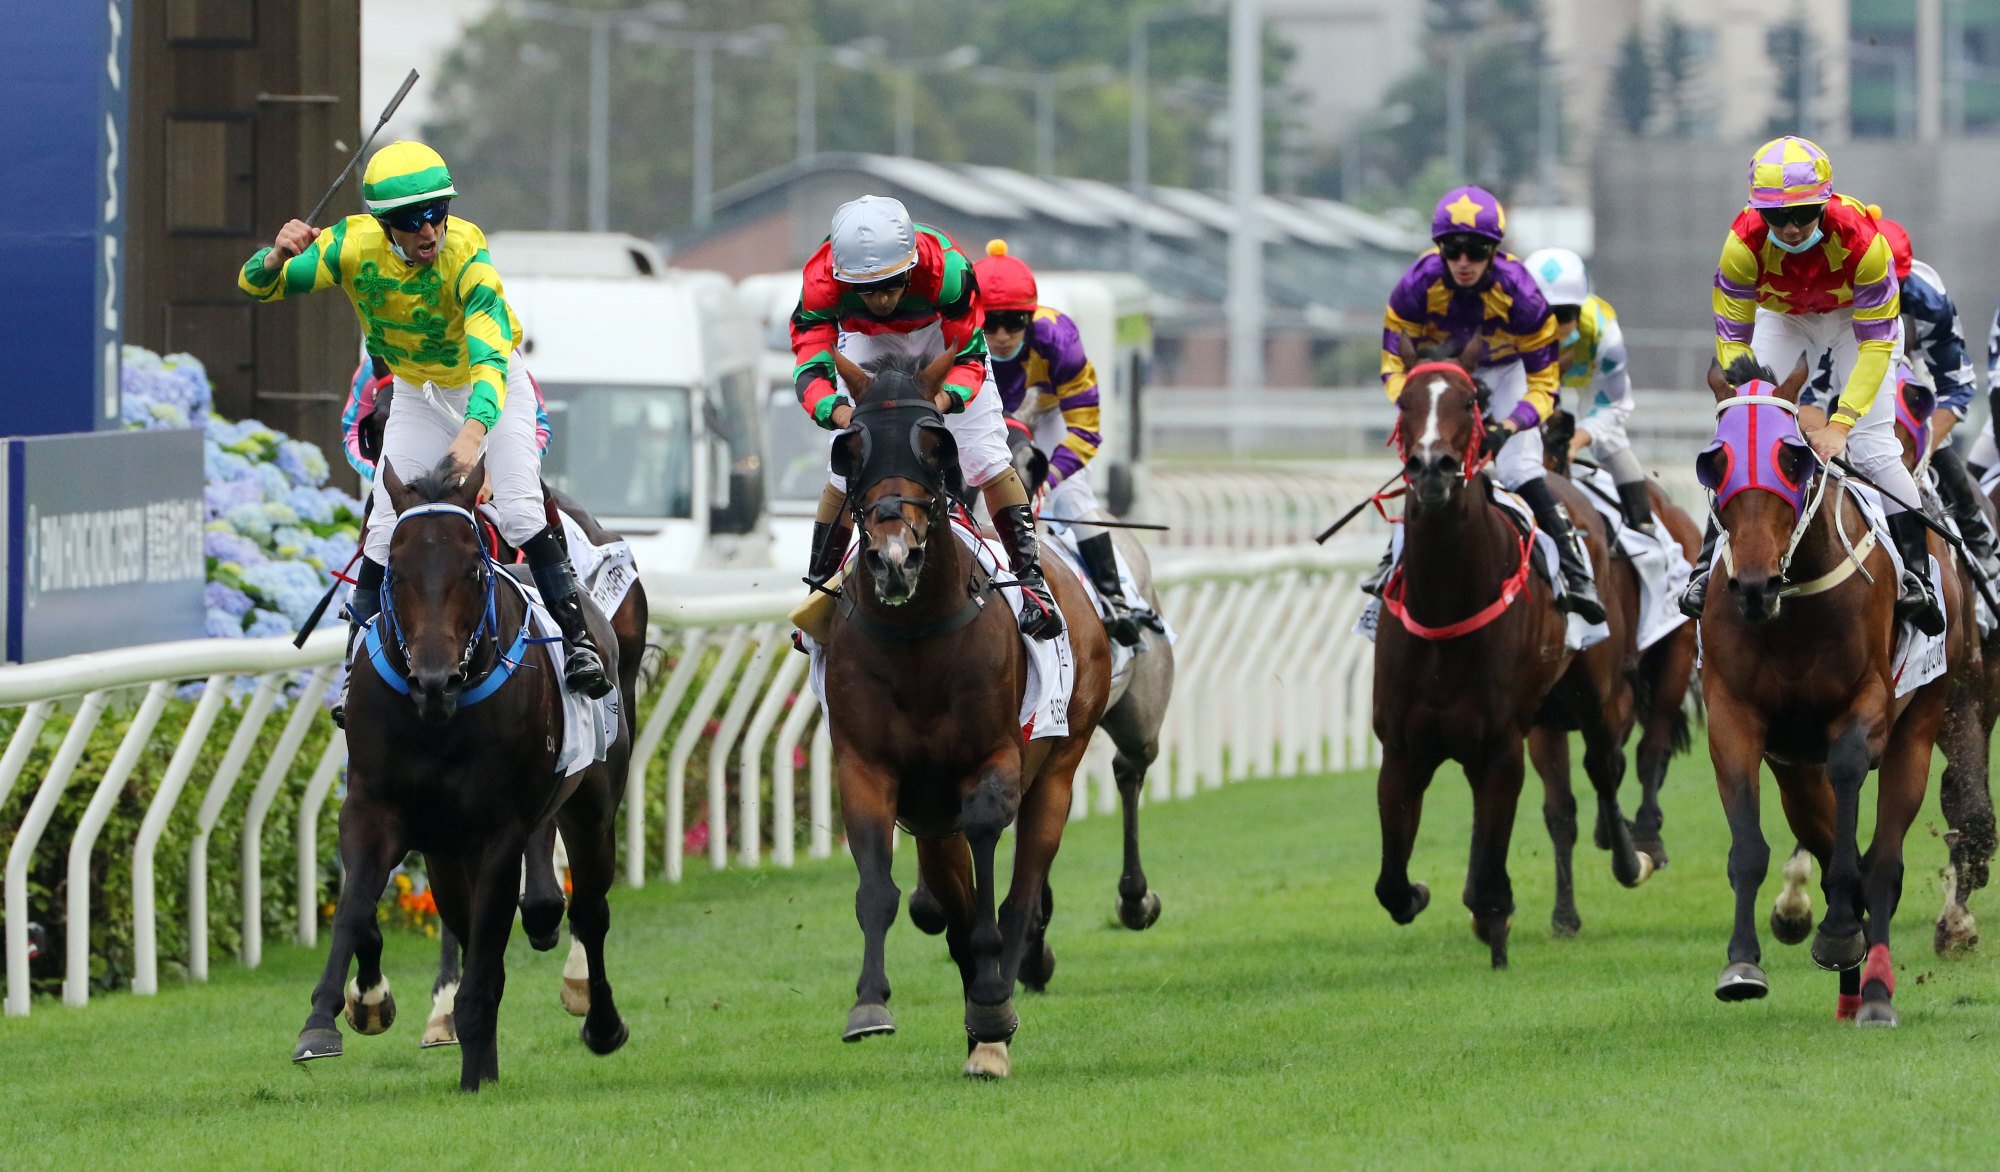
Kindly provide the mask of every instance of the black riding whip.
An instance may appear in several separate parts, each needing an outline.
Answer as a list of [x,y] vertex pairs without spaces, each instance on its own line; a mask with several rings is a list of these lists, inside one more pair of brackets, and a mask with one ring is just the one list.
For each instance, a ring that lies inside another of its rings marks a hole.
[[1322,545],[1372,503],[1379,494],[1389,488],[1394,482],[1402,477],[1403,473],[1399,470],[1387,480],[1372,494],[1355,505],[1330,526],[1315,537],[1315,543]]
[[341,170],[305,220],[308,225],[315,225],[327,204],[344,183],[346,178],[365,153],[375,137],[391,118],[419,78],[418,70],[412,68],[383,111],[374,127],[364,140],[360,148]]

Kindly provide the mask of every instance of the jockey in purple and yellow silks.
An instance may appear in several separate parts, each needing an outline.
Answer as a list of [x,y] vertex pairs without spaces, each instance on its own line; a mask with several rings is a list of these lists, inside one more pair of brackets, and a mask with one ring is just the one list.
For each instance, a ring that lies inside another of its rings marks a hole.
[[1097,372],[1086,354],[1077,325],[1068,315],[1040,303],[1035,275],[1026,263],[1008,254],[1004,240],[993,240],[974,267],[984,311],[982,327],[1002,408],[1029,426],[1038,446],[1049,454],[1041,520],[1065,524],[1074,531],[1078,556],[1112,613],[1106,632],[1128,647],[1141,640],[1140,618],[1125,593],[1110,532],[1087,522],[1099,508],[1086,468],[1101,443],[1100,396]]
[[[1435,248],[1421,255],[1391,292],[1384,318],[1381,375],[1390,400],[1398,399],[1405,380],[1401,341],[1458,352],[1476,336],[1485,341],[1476,376],[1489,393],[1484,451],[1494,455],[1492,473],[1499,487],[1518,493],[1531,507],[1540,526],[1557,540],[1564,590],[1559,605],[1597,624],[1605,617],[1589,568],[1572,537],[1570,520],[1544,479],[1540,423],[1553,410],[1559,379],[1556,319],[1531,276],[1515,257],[1501,250],[1506,215],[1496,196],[1475,185],[1451,190],[1437,203],[1432,223]],[[1387,576],[1390,560],[1385,556],[1382,566],[1361,588],[1375,594]]]
[[[335,287],[347,294],[362,325],[368,354],[388,366],[399,403],[384,428],[381,454],[407,483],[427,474],[447,455],[468,471],[483,453],[500,535],[526,556],[544,601],[560,627],[569,651],[562,666],[568,686],[599,699],[611,690],[601,657],[590,639],[579,588],[558,527],[548,522],[542,493],[534,405],[525,367],[513,354],[521,331],[477,225],[448,215],[456,189],[443,158],[423,143],[400,141],[381,148],[369,161],[360,186],[366,213],[343,218],[324,230],[293,219],[280,229],[272,245],[254,254],[239,270],[238,286],[253,299],[267,303]],[[396,511],[382,477],[376,483],[363,544],[363,561],[349,599],[350,655],[360,627],[379,613],[381,588]],[[344,718],[345,687],[333,710],[337,722]]]
[[[1808,433],[1810,443],[1823,462],[1844,453],[1864,476],[1883,488],[1890,531],[1906,566],[1896,613],[1930,634],[1941,633],[1945,621],[1928,575],[1927,531],[1919,515],[1907,513],[1890,496],[1913,502],[1918,495],[1894,432],[1894,369],[1900,341],[1900,298],[1890,243],[1861,202],[1833,191],[1831,160],[1815,142],[1786,135],[1759,147],[1750,165],[1748,204],[1729,227],[1715,274],[1713,298],[1717,361],[1723,366],[1747,356],[1781,377],[1803,359],[1811,369],[1825,360],[1840,391],[1826,426]],[[1697,618],[1706,599],[1708,566],[1716,527],[1711,520],[1710,537],[1681,606]]]

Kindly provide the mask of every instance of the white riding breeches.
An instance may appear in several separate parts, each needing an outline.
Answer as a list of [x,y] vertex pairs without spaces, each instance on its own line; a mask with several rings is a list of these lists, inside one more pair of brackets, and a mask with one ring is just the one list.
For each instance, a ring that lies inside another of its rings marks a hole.
[[1588,415],[1577,420],[1577,427],[1590,435],[1590,449],[1593,459],[1601,465],[1607,466],[1621,454],[1630,450],[1630,443],[1626,429],[1626,423],[1633,411],[1635,404],[1630,395],[1622,400],[1609,403],[1597,402]]
[[[1099,504],[1085,466],[1050,488],[1040,507],[1040,517],[1050,521],[1071,523],[1080,541],[1106,531],[1083,522],[1097,511]],[[1068,424],[1059,409],[1051,407],[1024,421],[1028,423],[1032,431],[1035,446],[1051,457],[1069,433]]]
[[[1837,396],[1844,387],[1859,355],[1850,309],[1820,314],[1780,314],[1760,308],[1756,311],[1751,346],[1757,361],[1768,368],[1781,383],[1803,358],[1809,371],[1817,368],[1823,357],[1829,361],[1832,391]],[[1886,512],[1901,512],[1888,493],[1912,502],[1919,496],[1913,477],[1903,464],[1901,445],[1894,430],[1896,396],[1895,361],[1890,361],[1870,408],[1847,437],[1845,457],[1865,476],[1885,490],[1882,504]]]
[[[540,457],[536,440],[536,396],[525,365],[516,355],[509,363],[506,398],[499,418],[485,442],[485,468],[501,538],[517,549],[547,526],[540,481]],[[461,429],[472,387],[427,390],[397,378],[392,408],[383,434],[381,456],[406,484],[432,471]],[[386,567],[395,511],[382,476],[377,472],[364,548],[365,557]]]
[[[1513,490],[1544,475],[1542,438],[1539,428],[1529,428],[1513,435],[1503,446],[1494,461],[1492,472],[1495,481],[1502,489]],[[1519,360],[1481,368],[1474,375],[1487,389],[1490,397],[1484,415],[1487,420],[1504,420],[1527,393],[1526,370]]]
[[[980,487],[1011,466],[1000,399],[989,364],[983,386],[962,412],[946,414],[943,420],[956,442],[961,470],[968,486]],[[911,333],[876,335],[842,332],[838,343],[841,353],[862,367],[882,356],[897,355],[930,362],[943,352],[942,330],[937,322]],[[837,491],[846,492],[845,478],[830,473],[829,481]],[[841,388],[852,402],[854,397],[842,380]]]

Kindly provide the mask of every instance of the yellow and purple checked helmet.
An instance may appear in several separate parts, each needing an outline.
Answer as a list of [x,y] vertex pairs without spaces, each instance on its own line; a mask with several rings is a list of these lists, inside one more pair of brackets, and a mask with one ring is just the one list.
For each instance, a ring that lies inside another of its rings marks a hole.
[[1497,197],[1483,188],[1473,185],[1467,185],[1450,190],[1439,200],[1434,211],[1432,237],[1434,241],[1453,235],[1468,234],[1498,242],[1503,238],[1505,227],[1505,213]]
[[1833,194],[1831,160],[1823,149],[1806,138],[1788,135],[1773,140],[1758,148],[1753,157],[1749,179],[1749,206],[1754,209],[1779,208],[1828,202]]

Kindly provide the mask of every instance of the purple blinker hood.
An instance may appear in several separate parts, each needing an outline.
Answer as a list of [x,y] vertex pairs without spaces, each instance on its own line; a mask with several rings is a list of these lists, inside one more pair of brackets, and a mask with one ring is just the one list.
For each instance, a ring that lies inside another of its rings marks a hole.
[[[1777,399],[1773,384],[1753,379],[1737,388],[1736,398],[1719,401],[1715,439],[1696,458],[1698,480],[1716,495],[1715,508],[1718,513],[1739,493],[1752,488],[1769,492],[1788,502],[1795,514],[1803,509],[1805,488],[1818,468],[1818,460],[1799,430],[1794,410]],[[1787,475],[1781,454],[1788,445],[1796,451],[1797,478]]]

